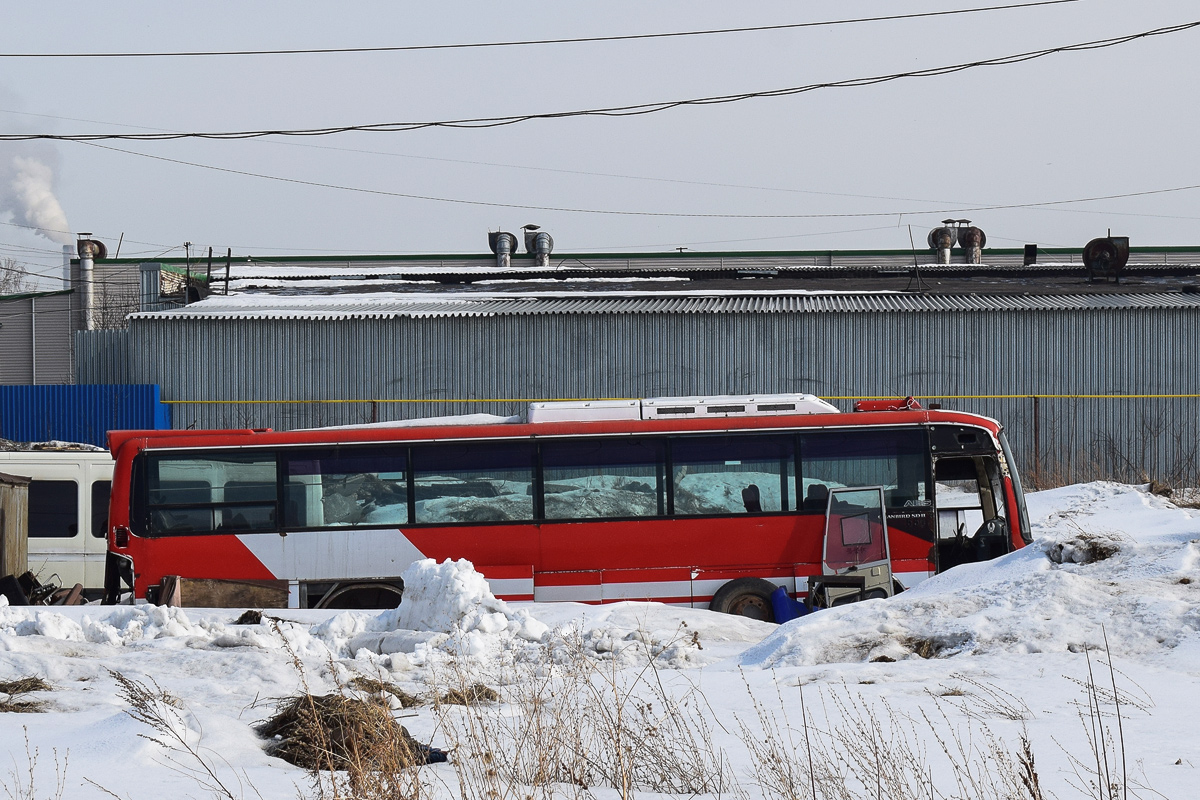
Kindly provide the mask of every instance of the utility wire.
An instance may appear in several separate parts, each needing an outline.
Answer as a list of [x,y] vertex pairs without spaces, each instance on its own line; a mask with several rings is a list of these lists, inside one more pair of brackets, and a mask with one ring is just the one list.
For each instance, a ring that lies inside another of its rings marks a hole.
[[620,117],[646,115],[680,107],[725,104],[757,98],[783,97],[832,88],[858,88],[903,79],[941,76],[980,67],[1017,64],[1060,53],[1087,51],[1107,48],[1142,39],[1186,31],[1200,26],[1199,20],[1132,34],[957,64],[869,77],[856,78],[777,89],[677,100],[569,111],[498,117],[463,118],[439,121],[382,123],[318,128],[213,132],[186,132],[98,134],[0,134],[0,141],[50,140],[91,142],[105,140],[124,140],[147,141],[185,139],[206,139],[227,140],[259,138],[269,136],[321,136],[352,132],[404,132],[429,128],[459,128],[472,129],[501,127],[539,119],[558,119],[589,116]]
[[1079,2],[1079,0],[1040,0],[1033,2],[950,10],[823,21],[675,32],[568,38],[426,45],[332,48],[305,48],[211,51],[141,52],[106,52],[0,53],[0,58],[72,58],[77,59],[245,56],[395,52],[514,47],[659,39],[810,28],[957,15]]
[[804,219],[880,217],[954,213],[1044,207],[1181,192],[1200,188],[1199,184],[1118,194],[1026,203],[983,205],[969,207],[953,206],[932,209],[844,213],[792,214],[700,213],[641,211],[549,206],[496,202],[415,194],[350,186],[278,176],[199,163],[138,152],[92,142],[79,142],[88,146],[169,163],[279,182],[380,196],[495,208],[642,217],[741,219]]

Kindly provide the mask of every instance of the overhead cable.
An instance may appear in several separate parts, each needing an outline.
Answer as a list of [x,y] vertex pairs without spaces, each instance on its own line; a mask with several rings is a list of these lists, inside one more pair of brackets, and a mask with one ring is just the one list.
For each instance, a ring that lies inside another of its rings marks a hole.
[[259,138],[269,136],[321,136],[352,132],[403,132],[431,128],[494,128],[535,120],[593,116],[618,117],[646,115],[680,107],[724,104],[759,98],[783,97],[832,88],[857,88],[909,78],[935,77],[981,67],[1017,64],[1060,53],[1088,51],[1111,47],[1146,38],[1181,32],[1200,26],[1199,20],[1132,34],[951,65],[895,73],[884,75],[802,85],[793,87],[687,99],[568,111],[526,114],[513,116],[465,118],[438,121],[381,123],[317,128],[206,132],[118,133],[83,134],[2,134],[0,141],[46,140],[77,141],[127,140],[146,141],[185,139],[207,139],[226,140]]
[[277,176],[199,163],[138,152],[92,142],[80,142],[88,146],[169,163],[279,182],[380,196],[464,205],[527,210],[643,217],[742,219],[800,219],[890,217],[1043,207],[1172,193],[1200,189],[1199,184],[1100,196],[1028,203],[984,205],[967,207],[959,206],[914,210],[896,210],[876,212],[798,214],[696,213],[598,209],[507,203],[416,194],[351,186]]
[[702,36],[821,27],[968,14],[1079,2],[1079,0],[1038,0],[1033,2],[949,10],[811,22],[658,33],[547,39],[422,45],[329,48],[299,48],[244,50],[138,52],[64,52],[42,53],[0,53],[0,58],[34,58],[111,59],[234,56],[248,56],[401,52],[461,49],[495,48],[642,40]]

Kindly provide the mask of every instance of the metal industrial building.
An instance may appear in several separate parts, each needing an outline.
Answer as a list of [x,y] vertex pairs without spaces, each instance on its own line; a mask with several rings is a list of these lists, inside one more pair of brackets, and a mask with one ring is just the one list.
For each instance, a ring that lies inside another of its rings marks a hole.
[[157,383],[173,409],[173,427],[307,427],[470,412],[519,414],[532,399],[811,392],[849,409],[853,398],[916,395],[949,407],[988,414],[1005,422],[1024,467],[1050,481],[1103,476],[1134,480],[1150,477],[1197,483],[1200,442],[1200,252],[1190,248],[1134,250],[1118,283],[1090,281],[1074,252],[1021,251],[984,251],[987,264],[935,264],[929,253],[851,252],[557,256],[544,268],[515,255],[503,265],[495,256],[287,258],[240,262],[231,268],[229,295],[217,294],[178,309],[133,314],[127,331],[94,331],[77,336],[77,380],[82,383]]

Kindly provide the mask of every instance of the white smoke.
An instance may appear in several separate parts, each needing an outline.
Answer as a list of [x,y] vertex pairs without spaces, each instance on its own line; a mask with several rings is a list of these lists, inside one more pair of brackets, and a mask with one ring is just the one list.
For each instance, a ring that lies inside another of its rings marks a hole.
[[16,223],[34,228],[37,233],[59,244],[72,244],[73,240],[65,213],[54,193],[54,171],[46,161],[31,155],[17,155],[12,157],[10,169],[0,171],[0,210],[9,212]]

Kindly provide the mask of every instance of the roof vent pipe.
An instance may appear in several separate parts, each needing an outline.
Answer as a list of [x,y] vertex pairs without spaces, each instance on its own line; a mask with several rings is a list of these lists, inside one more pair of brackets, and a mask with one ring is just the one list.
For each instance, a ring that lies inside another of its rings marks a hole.
[[517,239],[514,234],[506,232],[496,231],[498,232],[489,232],[489,245],[496,258],[497,267],[501,269],[508,269],[511,264],[511,255],[517,251]]
[[929,247],[937,251],[939,264],[947,265],[951,263],[951,251],[957,240],[956,228],[948,227],[956,221],[952,220],[943,220],[943,227],[932,229],[928,235],[927,240]]
[[106,258],[107,254],[106,248],[102,242],[89,238],[91,233],[81,233],[76,246],[80,259],[80,269],[83,300],[82,299],[84,330],[93,330],[95,321],[93,280],[94,260]]
[[548,267],[550,255],[553,249],[553,240],[549,233],[540,230],[540,226],[532,224],[523,225],[525,247],[527,252],[534,256],[534,267]]
[[[964,252],[966,263],[971,264],[981,264],[981,252],[986,243],[986,237],[983,231],[977,227],[971,226],[969,227],[959,227],[958,232],[958,241]],[[962,221],[969,224],[969,220]]]

